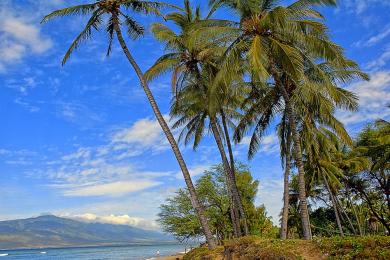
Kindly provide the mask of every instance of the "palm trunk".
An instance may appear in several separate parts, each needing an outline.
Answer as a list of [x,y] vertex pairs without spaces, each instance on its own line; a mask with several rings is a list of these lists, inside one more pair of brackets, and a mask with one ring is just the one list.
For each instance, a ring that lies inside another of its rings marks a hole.
[[230,215],[232,223],[234,237],[238,238],[239,237],[241,236],[241,229],[239,221],[239,214],[235,205],[233,196],[230,195]]
[[[235,165],[233,153],[228,129],[226,121],[226,118],[224,113],[222,109],[221,111],[221,115],[223,127],[225,135],[226,142],[227,144],[230,162],[230,168],[232,172],[232,174],[233,182],[236,183]],[[243,217],[243,221],[244,235],[249,235],[249,231],[246,217],[245,212],[242,213],[244,213]],[[238,193],[239,197],[239,199],[241,202],[242,204],[242,199],[240,195],[240,193]]]
[[284,184],[283,205],[282,222],[281,225],[281,239],[287,239],[288,220],[289,210],[289,179],[291,164],[291,157],[290,140],[290,136],[289,134],[287,141],[287,149],[286,147],[287,153],[285,165],[284,180]]
[[359,217],[358,216],[355,206],[352,201],[350,191],[349,193],[349,189],[348,185],[344,185],[346,186],[347,197],[350,204],[352,208],[354,216],[356,220],[359,232],[359,235],[362,236],[363,234],[362,228]]
[[305,173],[304,169],[302,152],[300,136],[297,130],[293,108],[290,102],[290,99],[286,90],[282,84],[277,84],[281,92],[284,99],[286,112],[290,126],[290,130],[292,134],[292,136],[294,147],[294,151],[295,161],[297,165],[298,171],[298,177],[299,199],[300,203],[299,204],[304,239],[310,240],[312,239],[308,208],[307,205],[306,191],[305,182]]
[[305,181],[305,174],[303,162],[303,158],[301,146],[301,139],[296,126],[295,115],[293,107],[290,102],[290,98],[288,93],[280,79],[276,66],[272,56],[269,56],[270,62],[270,70],[276,84],[276,86],[280,91],[284,100],[285,104],[285,112],[288,119],[294,147],[294,155],[295,161],[297,165],[298,171],[298,183],[299,195],[298,195],[300,203],[299,204],[302,226],[304,239],[311,240],[312,236],[310,224],[309,215],[307,204],[306,192]]
[[141,70],[128,49],[118,24],[116,24],[115,29],[119,42],[128,60],[134,69],[140,81],[141,85],[144,90],[152,108],[155,115],[161,127],[169,142],[180,167],[189,192],[192,205],[196,211],[208,244],[209,249],[213,249],[216,248],[216,243],[214,238],[209,227],[208,221],[205,215],[204,210],[198,199],[194,186],[192,182],[190,174],[181,153],[174,137],[162,115],[160,111],[152,93],[145,79]]
[[342,237],[344,236],[344,234],[342,226],[340,219],[339,212],[337,208],[337,205],[330,187],[328,182],[325,176],[323,175],[322,175],[325,184],[332,202],[332,204],[334,211],[336,219],[337,227],[338,225],[339,232]]
[[335,200],[339,211],[341,211],[341,216],[344,215],[347,220],[348,223],[350,227],[354,234],[354,235],[358,235],[357,234],[356,230],[349,216],[348,215],[348,214],[344,209],[341,204],[340,201],[336,195],[334,195],[334,198]]
[[[225,152],[224,147],[218,128],[215,118],[210,118],[210,122],[213,134],[219,150],[224,168],[225,172],[227,173],[227,177],[228,187],[230,187],[230,191],[233,198],[233,206],[238,208],[238,210],[242,218],[245,218],[245,215],[242,203],[235,180],[235,175],[234,178],[233,178],[229,163]],[[240,221],[238,217],[237,219],[239,227],[240,225]],[[240,229],[240,236],[241,234],[241,227]]]

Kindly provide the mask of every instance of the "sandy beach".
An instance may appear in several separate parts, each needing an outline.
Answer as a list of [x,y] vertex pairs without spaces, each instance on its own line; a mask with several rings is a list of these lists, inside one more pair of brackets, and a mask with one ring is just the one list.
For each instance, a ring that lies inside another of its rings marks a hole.
[[159,260],[175,260],[179,259],[181,260],[183,256],[183,254],[177,254],[179,255],[168,256],[156,258]]

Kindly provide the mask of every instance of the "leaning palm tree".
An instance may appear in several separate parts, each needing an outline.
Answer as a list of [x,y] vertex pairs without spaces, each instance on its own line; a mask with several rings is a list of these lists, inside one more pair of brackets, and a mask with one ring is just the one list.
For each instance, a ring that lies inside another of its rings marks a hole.
[[174,137],[162,115],[154,97],[140,68],[127,47],[122,31],[122,25],[126,28],[128,34],[131,38],[135,39],[143,34],[144,28],[128,14],[131,11],[139,13],[160,15],[160,9],[169,5],[157,2],[137,0],[101,0],[94,3],[74,6],[55,11],[44,17],[42,22],[46,22],[54,18],[58,17],[76,15],[91,15],[85,27],[73,42],[63,58],[62,64],[64,65],[72,53],[80,44],[83,41],[90,38],[93,29],[98,30],[103,27],[108,34],[109,40],[107,55],[109,56],[115,34],[126,57],[138,76],[142,87],[149,101],[155,115],[172,148],[180,167],[189,192],[192,204],[196,211],[209,247],[211,249],[215,248],[216,244],[211,232],[202,206],[199,201],[187,167]]
[[[172,71],[172,86],[174,94],[174,103],[171,115],[180,117],[174,127],[178,127],[187,123],[181,136],[185,135],[185,144],[194,137],[194,149],[198,144],[204,134],[206,120],[209,120],[210,128],[218,147],[226,175],[229,192],[232,198],[231,215],[235,236],[240,236],[240,228],[239,213],[243,221],[244,233],[248,234],[245,213],[235,180],[233,156],[229,145],[230,165],[223,144],[223,136],[228,137],[225,110],[218,104],[222,98],[220,94],[211,98],[209,94],[209,83],[213,81],[212,77],[217,69],[217,61],[225,50],[223,37],[219,38],[197,37],[194,28],[214,26],[220,24],[227,25],[224,21],[208,19],[211,13],[206,18],[202,20],[199,8],[193,11],[188,0],[184,0],[184,12],[176,12],[166,15],[166,19],[175,23],[180,29],[179,33],[160,23],[152,24],[152,31],[157,39],[165,43],[169,52],[158,59],[155,63],[146,73],[146,79],[151,80],[165,72]],[[218,123],[218,112],[223,116],[223,129]]]

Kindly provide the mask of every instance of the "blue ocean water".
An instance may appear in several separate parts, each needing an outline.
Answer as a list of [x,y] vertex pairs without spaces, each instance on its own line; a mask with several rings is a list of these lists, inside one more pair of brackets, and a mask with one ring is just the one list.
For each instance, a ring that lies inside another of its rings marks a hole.
[[67,259],[94,260],[117,260],[132,260],[159,259],[156,256],[157,249],[160,253],[160,256],[167,256],[181,252],[184,252],[186,246],[178,244],[157,244],[155,245],[141,245],[119,246],[86,247],[72,248],[61,248],[39,249],[6,250],[0,250],[0,260],[17,259],[34,259],[44,260],[48,259],[63,260]]

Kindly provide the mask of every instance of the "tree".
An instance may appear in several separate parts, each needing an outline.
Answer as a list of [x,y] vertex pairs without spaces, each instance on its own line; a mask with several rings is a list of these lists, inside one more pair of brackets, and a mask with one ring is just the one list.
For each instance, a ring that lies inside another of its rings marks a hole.
[[[179,139],[185,139],[186,144],[193,138],[195,149],[204,135],[208,119],[210,131],[213,135],[220,153],[225,171],[228,184],[228,190],[231,195],[232,209],[231,215],[236,236],[241,236],[240,215],[243,221],[244,233],[248,234],[245,213],[235,179],[233,155],[229,138],[227,123],[229,112],[220,100],[226,100],[223,95],[212,96],[209,90],[213,77],[218,69],[216,65],[219,58],[225,50],[223,46],[223,40],[217,38],[197,37],[194,28],[214,26],[216,24],[225,24],[225,22],[208,19],[211,13],[202,20],[199,8],[192,10],[189,1],[185,0],[183,12],[176,12],[166,15],[166,19],[175,23],[181,29],[178,34],[163,24],[158,23],[152,24],[152,31],[157,39],[165,43],[169,52],[158,59],[155,63],[146,73],[146,77],[150,80],[168,71],[172,71],[172,86],[174,94],[171,116],[178,118],[173,127],[184,127]],[[228,144],[230,163],[224,148],[224,137]],[[219,113],[222,119],[222,128],[218,117]]]
[[[306,57],[307,53],[318,59],[334,59],[340,49],[337,45],[330,43],[326,35],[325,26],[317,20],[322,18],[321,14],[309,8],[315,5],[335,5],[335,0],[300,0],[286,7],[277,6],[277,1],[261,0],[251,1],[221,0],[219,1],[210,1],[232,9],[239,15],[240,22],[235,24],[229,31],[233,38],[226,54],[223,65],[224,71],[218,79],[223,80],[236,72],[237,68],[245,66],[255,80],[266,82],[271,77],[279,94],[283,98],[286,116],[287,116],[294,146],[294,155],[299,175],[299,188],[300,209],[305,240],[311,238],[308,212],[305,192],[304,167],[303,169],[301,142],[296,123],[297,114],[291,100],[291,93],[294,89],[293,84],[301,81],[303,75],[305,62],[313,60]],[[243,56],[247,65],[241,65]],[[287,74],[289,81],[283,80]],[[213,30],[218,32],[218,27]]]
[[[229,212],[230,205],[225,176],[224,175],[224,169],[222,165],[218,165],[213,167],[202,176],[196,183],[196,189],[200,199],[206,207],[206,213],[210,221],[213,232],[220,242],[233,236],[233,228]],[[167,200],[160,208],[159,221],[164,231],[171,233],[181,241],[197,238],[200,234],[199,223],[194,216],[194,211],[189,205],[188,192],[184,189],[180,189],[175,195]],[[269,217],[267,217],[264,206],[255,207],[254,203],[254,199],[257,193],[259,182],[254,180],[246,166],[239,164],[236,170],[238,187],[242,196],[244,206],[247,213],[250,234],[268,237],[276,237],[277,228],[274,227]]]
[[367,157],[370,163],[369,167],[355,174],[351,174],[347,180],[347,184],[355,194],[356,193],[366,203],[374,217],[386,228],[388,234],[390,234],[390,176],[389,172],[390,166],[390,123],[384,120],[379,120],[373,124],[369,124],[359,135],[355,149],[363,156]]
[[[109,55],[111,50],[114,37],[116,35],[124,54],[135,71],[157,119],[171,146],[183,174],[190,196],[192,205],[195,209],[199,218],[204,233],[210,249],[215,248],[215,244],[214,239],[209,228],[208,222],[204,214],[204,210],[199,202],[187,167],[174,137],[161,113],[161,112],[140,68],[128,49],[122,33],[121,25],[125,25],[128,34],[131,38],[135,39],[143,34],[144,28],[128,14],[130,10],[137,13],[151,14],[150,13],[159,15],[161,7],[166,7],[169,5],[156,2],[136,0],[102,0],[94,3],[74,6],[55,11],[44,17],[42,22],[46,22],[57,17],[77,15],[91,15],[85,27],[73,42],[63,58],[62,64],[64,65],[72,53],[79,45],[83,41],[90,38],[93,29],[98,30],[103,26],[105,20],[105,29],[108,34],[109,40],[107,55]],[[104,18],[105,15],[109,17],[106,21]]]

